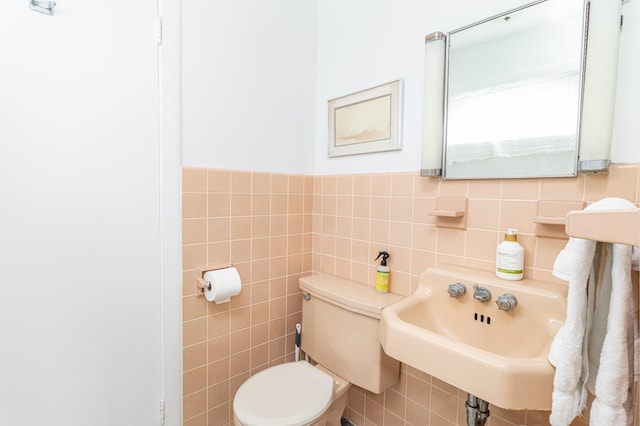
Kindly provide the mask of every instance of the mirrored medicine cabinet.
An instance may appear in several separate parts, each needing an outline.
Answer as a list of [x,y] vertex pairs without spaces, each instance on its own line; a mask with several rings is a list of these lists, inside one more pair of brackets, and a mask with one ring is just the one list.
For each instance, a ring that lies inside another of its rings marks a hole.
[[510,178],[576,176],[577,172],[585,65],[588,2],[584,0],[542,0],[447,33],[446,42],[445,86],[444,90],[443,175],[445,179]]
[[425,36],[425,73],[421,176],[442,176],[446,179],[527,178],[536,177],[569,177],[581,173],[606,173],[609,169],[609,157],[613,127],[619,43],[622,24],[622,2],[607,0],[539,0],[447,33],[436,32]]

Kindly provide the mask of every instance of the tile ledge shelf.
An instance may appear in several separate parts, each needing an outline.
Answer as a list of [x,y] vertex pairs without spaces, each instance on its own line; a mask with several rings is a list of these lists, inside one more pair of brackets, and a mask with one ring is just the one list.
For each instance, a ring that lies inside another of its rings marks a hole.
[[429,210],[428,213],[429,215],[439,217],[461,217],[465,215],[465,211],[461,210]]
[[458,229],[467,229],[467,216],[468,202],[467,198],[448,198],[438,197],[436,200],[436,208],[427,211],[428,215],[436,217],[436,226],[440,227]]
[[536,216],[531,220],[535,223],[545,224],[550,225],[565,225],[566,223],[566,217],[564,216]]
[[537,205],[537,215],[533,217],[532,221],[536,224],[536,235],[540,237],[566,239],[567,235],[564,228],[566,224],[566,217],[569,212],[575,210],[583,210],[587,203],[583,201],[562,201],[540,200]]

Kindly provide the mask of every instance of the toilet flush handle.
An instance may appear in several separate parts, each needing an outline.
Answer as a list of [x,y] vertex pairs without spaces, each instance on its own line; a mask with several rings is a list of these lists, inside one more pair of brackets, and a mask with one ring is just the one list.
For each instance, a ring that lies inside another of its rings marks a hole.
[[303,296],[304,299],[308,301],[309,300],[311,299],[311,294],[309,293],[304,293]]

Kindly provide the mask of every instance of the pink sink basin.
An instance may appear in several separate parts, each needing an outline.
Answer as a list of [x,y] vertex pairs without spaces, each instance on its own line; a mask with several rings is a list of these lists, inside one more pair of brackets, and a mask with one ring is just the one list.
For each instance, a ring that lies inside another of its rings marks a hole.
[[[551,398],[554,369],[546,358],[553,338],[565,319],[567,286],[527,279],[520,281],[504,281],[490,273],[463,268],[448,266],[430,268],[420,276],[418,287],[413,295],[383,309],[380,328],[380,342],[388,355],[491,403],[506,409],[527,409],[550,410]],[[506,312],[499,309],[495,301],[506,292],[517,297],[517,304],[513,310]],[[484,302],[474,299],[474,284],[487,289],[491,292],[491,301]],[[467,293],[458,298],[450,297],[447,286],[455,283],[463,283]]]

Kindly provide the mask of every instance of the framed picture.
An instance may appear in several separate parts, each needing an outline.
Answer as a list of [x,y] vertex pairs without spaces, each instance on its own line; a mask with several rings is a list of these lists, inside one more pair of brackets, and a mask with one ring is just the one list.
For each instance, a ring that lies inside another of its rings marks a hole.
[[328,157],[334,157],[401,149],[401,131],[402,79],[328,101]]

